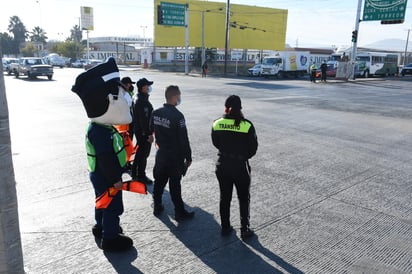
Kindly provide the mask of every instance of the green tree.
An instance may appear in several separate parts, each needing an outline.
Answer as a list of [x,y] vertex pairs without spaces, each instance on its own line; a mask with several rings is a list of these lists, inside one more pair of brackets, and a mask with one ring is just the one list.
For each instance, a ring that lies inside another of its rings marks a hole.
[[72,41],[79,43],[81,42],[82,38],[82,32],[80,28],[80,26],[76,25],[70,30],[70,35],[69,40]]
[[[9,121],[9,116],[5,88],[4,77],[3,73],[0,77],[0,164],[0,248],[0,273],[24,273],[23,255],[21,241],[19,225],[16,185],[13,166],[11,148],[11,143]],[[0,52],[2,51],[0,47]]]
[[27,37],[27,30],[26,28],[18,16],[13,16],[9,18],[8,32],[13,33],[14,41],[13,49],[13,53],[18,54],[20,46],[24,43]]
[[14,53],[13,48],[13,37],[11,37],[8,33],[4,32],[5,33],[0,33],[0,39],[2,51],[1,55],[6,54],[4,55],[9,55]]
[[67,57],[75,59],[80,58],[83,54],[85,48],[84,47],[81,43],[72,41],[68,41],[61,43],[57,44],[57,48],[56,52],[61,55]]
[[20,50],[24,57],[31,57],[37,55],[39,50],[32,42],[28,42],[25,47]]
[[30,41],[35,42],[42,43],[44,44],[48,42],[46,41],[48,38],[46,35],[46,33],[41,27],[37,26],[36,27],[35,26],[31,32],[30,33],[30,37],[29,35]]

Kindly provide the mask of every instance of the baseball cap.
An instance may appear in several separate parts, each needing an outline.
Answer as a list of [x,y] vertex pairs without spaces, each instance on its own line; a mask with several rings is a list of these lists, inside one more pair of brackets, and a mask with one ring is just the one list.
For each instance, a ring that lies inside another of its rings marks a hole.
[[126,84],[134,84],[137,82],[133,82],[130,77],[124,77],[121,79],[121,83]]
[[146,85],[150,85],[149,86],[153,84],[155,82],[147,80],[146,78],[142,78],[138,80],[136,85],[137,85],[138,88],[141,88]]
[[241,102],[241,100],[239,96],[235,95],[231,95],[226,99],[225,103],[225,107],[227,108],[238,109],[238,110],[242,109]]

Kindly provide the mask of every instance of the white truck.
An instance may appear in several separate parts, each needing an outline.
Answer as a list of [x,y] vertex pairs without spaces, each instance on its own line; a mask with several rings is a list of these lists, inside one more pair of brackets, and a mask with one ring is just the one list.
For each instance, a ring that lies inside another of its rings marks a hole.
[[308,72],[310,56],[310,52],[286,51],[279,51],[272,55],[263,58],[261,75],[265,77],[273,76],[282,78],[290,76],[293,77],[297,77],[305,75]]

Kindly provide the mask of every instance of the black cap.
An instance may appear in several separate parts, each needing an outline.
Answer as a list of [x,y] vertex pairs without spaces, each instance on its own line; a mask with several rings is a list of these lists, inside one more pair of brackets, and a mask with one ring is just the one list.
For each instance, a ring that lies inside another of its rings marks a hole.
[[126,84],[134,84],[137,82],[133,82],[130,77],[124,77],[121,79],[121,83]]
[[136,86],[137,84],[137,86],[139,89],[146,85],[150,85],[149,86],[153,84],[154,83],[153,81],[149,81],[145,78],[142,78],[138,80]]
[[71,90],[77,94],[81,99],[89,118],[101,117],[105,112],[106,114],[109,104],[107,97],[109,93],[114,93],[118,92],[118,87],[120,83],[120,76],[118,68],[114,58],[109,58],[106,62],[98,65],[78,75]]
[[235,95],[231,95],[226,99],[225,103],[225,107],[228,108],[230,108],[239,110],[242,109],[241,102],[241,100],[239,96]]

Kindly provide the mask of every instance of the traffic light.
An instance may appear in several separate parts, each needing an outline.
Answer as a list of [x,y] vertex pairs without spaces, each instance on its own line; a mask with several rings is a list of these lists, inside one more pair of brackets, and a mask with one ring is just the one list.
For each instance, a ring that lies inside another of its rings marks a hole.
[[357,38],[358,32],[359,31],[356,30],[352,31],[352,40],[350,40],[354,43],[358,42],[357,41]]
[[158,4],[157,9],[157,21],[159,25],[163,25],[164,21],[163,10],[160,4],[159,6]]

